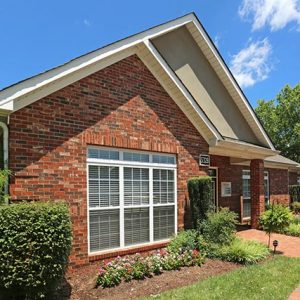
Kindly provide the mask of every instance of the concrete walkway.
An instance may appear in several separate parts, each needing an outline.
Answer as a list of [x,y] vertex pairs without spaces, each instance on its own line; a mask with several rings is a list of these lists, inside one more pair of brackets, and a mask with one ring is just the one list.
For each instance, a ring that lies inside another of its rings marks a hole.
[[[282,253],[283,255],[291,257],[300,257],[300,237],[293,237],[280,234],[271,234],[271,249],[273,249],[272,243],[274,240],[278,240],[279,244],[276,250]],[[268,243],[268,235],[263,231],[252,229],[241,231],[237,233],[240,237],[251,240],[255,240],[263,243],[267,245]],[[292,293],[287,300],[300,300],[300,284]]]
[[[275,234],[275,233],[271,235],[271,245],[270,247],[273,251],[272,241],[276,240],[280,243],[276,249],[276,250],[286,256],[293,257],[299,257],[300,259],[300,237],[293,237],[280,234]],[[255,240],[263,243],[267,245],[268,243],[268,235],[263,231],[252,229],[247,230],[241,231],[237,233],[240,237],[251,240]]]

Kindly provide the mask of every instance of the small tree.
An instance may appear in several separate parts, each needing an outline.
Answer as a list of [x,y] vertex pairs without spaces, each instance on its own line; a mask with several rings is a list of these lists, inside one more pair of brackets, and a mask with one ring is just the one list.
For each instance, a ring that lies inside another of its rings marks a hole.
[[202,221],[206,218],[206,214],[213,209],[212,196],[212,179],[208,176],[203,176],[199,177],[194,177],[188,180],[188,189],[191,205],[191,212],[192,222],[195,229],[198,225]]
[[270,247],[271,234],[274,232],[280,232],[291,223],[293,217],[292,213],[289,208],[282,205],[274,205],[274,203],[273,203],[270,209],[265,211],[262,215],[260,219],[260,223],[265,231],[266,231],[269,237],[268,243],[268,247]]

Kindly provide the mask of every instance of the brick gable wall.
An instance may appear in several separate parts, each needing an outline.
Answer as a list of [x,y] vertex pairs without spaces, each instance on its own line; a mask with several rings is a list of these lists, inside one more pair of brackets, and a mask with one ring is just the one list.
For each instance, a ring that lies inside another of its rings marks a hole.
[[178,227],[183,228],[187,197],[187,179],[192,176],[205,174],[205,168],[199,169],[198,161],[199,153],[208,153],[208,145],[179,108],[139,59],[135,56],[131,56],[44,98],[16,112],[11,115],[9,127],[10,133],[10,168],[14,173],[14,177],[10,187],[10,191],[13,201],[26,199],[44,201],[65,201],[69,202],[72,218],[74,239],[73,244],[73,249],[70,259],[72,265],[80,266],[88,263],[87,248],[87,206],[86,161],[87,145],[98,145],[172,153],[177,155],[178,173]]

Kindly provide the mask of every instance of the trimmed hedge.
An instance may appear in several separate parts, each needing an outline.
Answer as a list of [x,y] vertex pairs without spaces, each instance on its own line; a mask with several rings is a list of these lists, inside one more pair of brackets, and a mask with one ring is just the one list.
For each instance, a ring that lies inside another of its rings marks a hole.
[[206,218],[206,214],[213,208],[213,204],[211,198],[212,194],[212,190],[211,185],[212,181],[209,176],[202,176],[198,177],[194,177],[188,180],[188,188],[189,196],[191,204],[191,213],[192,221],[194,228],[198,228],[199,222],[201,222]]
[[289,193],[291,198],[291,202],[300,202],[300,185],[290,185],[289,188]]
[[33,299],[47,297],[54,289],[59,280],[64,275],[68,262],[68,257],[70,253],[72,236],[69,212],[67,205],[60,203],[22,203],[3,206],[0,207],[0,299]]

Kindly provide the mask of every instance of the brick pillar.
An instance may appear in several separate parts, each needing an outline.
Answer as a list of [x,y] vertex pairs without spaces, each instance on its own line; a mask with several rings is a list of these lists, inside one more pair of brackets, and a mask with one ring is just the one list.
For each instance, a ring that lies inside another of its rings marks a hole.
[[250,168],[251,174],[251,182],[250,180],[251,188],[251,228],[257,229],[259,226],[259,219],[260,215],[264,212],[265,207],[264,184],[264,164],[263,160],[257,159],[253,160],[251,160]]

